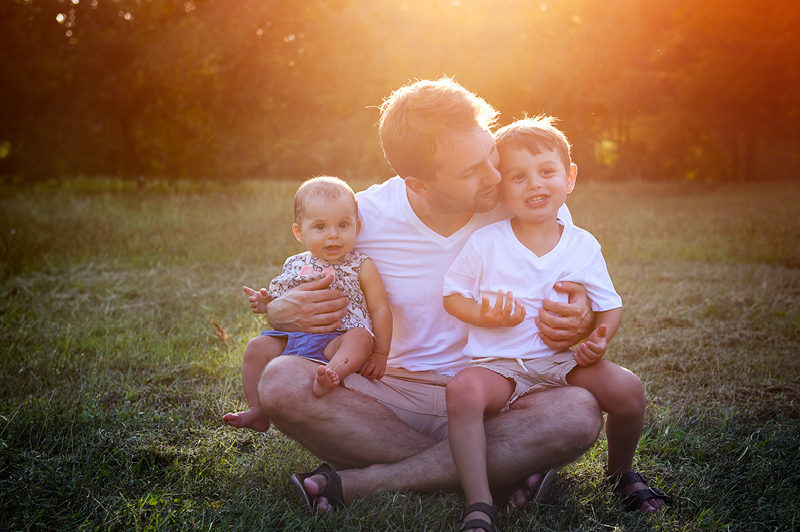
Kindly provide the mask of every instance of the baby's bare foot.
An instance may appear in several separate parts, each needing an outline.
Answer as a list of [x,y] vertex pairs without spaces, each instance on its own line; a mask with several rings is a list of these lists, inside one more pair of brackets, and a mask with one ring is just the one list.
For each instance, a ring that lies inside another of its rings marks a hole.
[[257,406],[253,406],[246,411],[235,413],[228,413],[224,415],[222,419],[224,423],[228,424],[236,428],[248,428],[255,431],[264,432],[268,430],[270,425],[270,419],[263,410]]
[[318,366],[312,390],[315,396],[322,397],[334,390],[339,384],[339,377],[337,373],[326,366]]

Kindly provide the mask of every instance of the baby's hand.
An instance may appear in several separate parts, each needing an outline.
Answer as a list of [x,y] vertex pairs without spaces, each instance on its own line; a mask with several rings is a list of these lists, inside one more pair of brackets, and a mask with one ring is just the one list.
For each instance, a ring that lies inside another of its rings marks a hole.
[[253,313],[257,313],[259,314],[267,312],[267,306],[271,300],[266,289],[262,287],[258,292],[244,285],[243,290],[249,297],[248,298]]
[[579,345],[577,350],[574,354],[574,358],[579,366],[586,367],[602,359],[606,351],[608,344],[608,339],[606,335],[607,327],[605,324],[601,324],[598,328],[594,330],[587,340]]
[[512,327],[517,325],[522,322],[525,316],[526,312],[524,307],[519,300],[513,300],[513,293],[509,291],[504,297],[502,290],[498,290],[495,305],[492,307],[487,296],[483,296],[481,300],[480,317],[483,327]]
[[384,376],[388,357],[387,355],[373,352],[367,358],[359,372],[361,375],[371,380],[379,380]]

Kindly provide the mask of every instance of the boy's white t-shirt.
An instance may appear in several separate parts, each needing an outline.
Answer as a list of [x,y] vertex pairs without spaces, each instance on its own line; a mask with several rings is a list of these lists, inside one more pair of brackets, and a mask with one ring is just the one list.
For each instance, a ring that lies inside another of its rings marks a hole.
[[[442,292],[445,274],[470,237],[476,230],[510,216],[510,212],[502,205],[489,212],[476,214],[465,226],[449,237],[445,237],[428,228],[415,214],[409,202],[405,183],[402,178],[394,177],[357,194],[359,215],[362,221],[362,229],[356,240],[356,248],[370,256],[378,270],[389,297],[393,318],[393,334],[387,366],[403,368],[410,371],[432,371],[452,376],[468,364],[469,357],[465,357],[463,351],[468,336],[468,326],[445,312],[442,301]],[[562,215],[570,217],[566,208]]]
[[513,359],[532,359],[551,355],[556,352],[540,339],[535,321],[544,299],[567,302],[569,296],[555,291],[553,287],[558,281],[573,281],[584,286],[594,312],[622,307],[621,299],[615,291],[597,240],[590,233],[567,222],[559,221],[564,226],[561,238],[555,247],[541,258],[520,242],[514,233],[510,220],[506,219],[476,231],[469,240],[445,276],[443,295],[458,294],[478,302],[486,295],[494,306],[498,290],[513,292],[514,299],[520,299],[526,310],[526,318],[518,326],[490,328],[470,327],[469,338],[464,354],[470,358],[495,357]]

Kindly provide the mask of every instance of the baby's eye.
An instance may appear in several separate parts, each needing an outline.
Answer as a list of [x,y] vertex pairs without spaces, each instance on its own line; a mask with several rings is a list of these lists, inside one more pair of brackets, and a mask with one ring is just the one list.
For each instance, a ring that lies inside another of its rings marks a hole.
[[317,224],[315,227],[315,229],[319,230],[323,230],[325,229],[325,225],[323,224]]
[[350,226],[349,222],[341,222],[340,225],[341,228],[345,229]]

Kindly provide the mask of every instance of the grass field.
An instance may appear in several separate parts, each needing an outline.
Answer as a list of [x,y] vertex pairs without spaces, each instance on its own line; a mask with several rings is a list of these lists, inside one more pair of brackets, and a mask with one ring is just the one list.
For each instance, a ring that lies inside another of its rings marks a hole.
[[[300,251],[289,230],[293,183],[244,183],[231,188],[206,184],[154,184],[143,194],[117,181],[74,180],[25,190],[0,189],[0,530],[451,530],[462,504],[459,495],[388,493],[358,501],[330,519],[308,517],[297,504],[289,480],[290,473],[314,467],[319,461],[275,430],[260,434],[223,427],[220,414],[244,405],[239,379],[240,356],[247,341],[264,327],[263,321],[250,313],[240,286],[266,284],[289,254]],[[625,319],[608,357],[636,372],[645,384],[649,400],[645,430],[636,465],[675,499],[672,508],[653,517],[621,513],[617,500],[602,487],[605,439],[579,461],[563,469],[544,504],[502,515],[501,530],[672,530],[791,531],[800,525],[800,184],[738,185],[658,184],[606,185],[580,183],[569,202],[577,224],[591,230],[603,245],[611,273],[625,304]],[[230,337],[222,341],[214,322]]]

